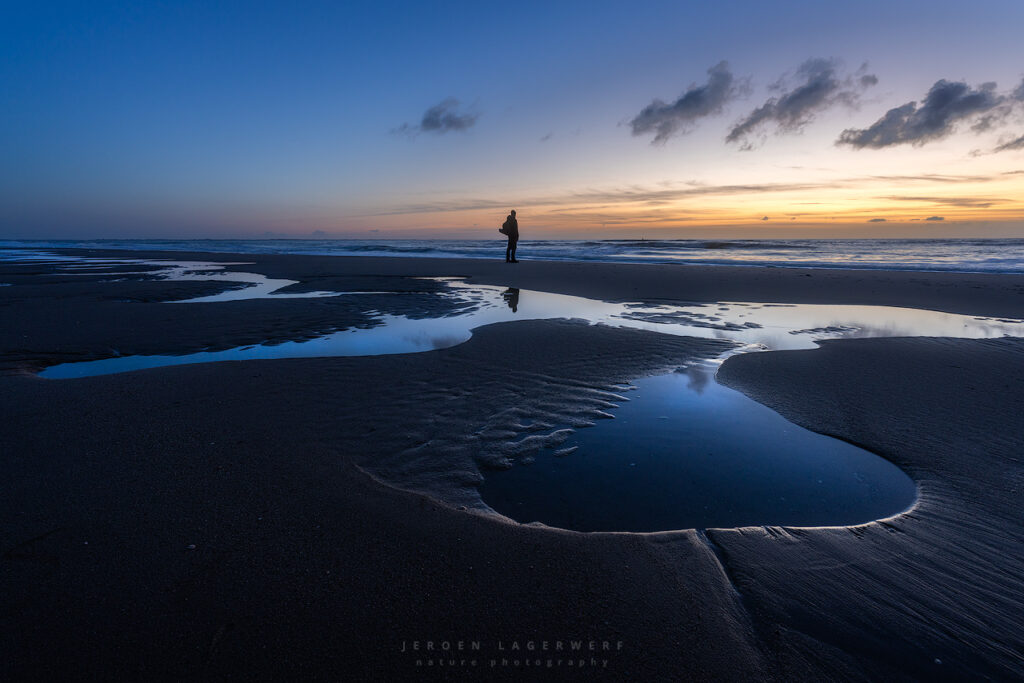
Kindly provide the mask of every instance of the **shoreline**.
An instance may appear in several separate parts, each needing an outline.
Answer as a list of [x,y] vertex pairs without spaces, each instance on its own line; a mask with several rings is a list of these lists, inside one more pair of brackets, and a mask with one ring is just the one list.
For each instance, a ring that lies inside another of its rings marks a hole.
[[998,317],[1024,318],[1024,274],[929,271],[752,266],[746,265],[646,264],[527,260],[512,265],[496,259],[383,256],[313,255],[75,249],[52,250],[70,255],[175,260],[242,261],[242,265],[228,265],[226,270],[254,270],[270,277],[286,277],[289,271],[301,282],[292,291],[315,288],[317,281],[329,286],[333,275],[404,277],[463,277],[472,283],[521,288],[613,301],[670,299],[695,302],[752,301],[767,303],[791,303],[879,305]]
[[[2,677],[180,678],[405,677],[424,674],[400,647],[419,638],[523,643],[558,636],[624,643],[595,674],[602,677],[843,679],[1012,678],[1024,676],[1024,621],[1015,598],[1024,590],[1024,528],[1018,501],[1024,478],[1024,339],[893,338],[825,341],[818,349],[733,355],[719,369],[719,379],[804,427],[857,444],[895,463],[913,477],[920,493],[914,506],[898,516],[851,527],[751,527],[650,533],[562,531],[443,504],[401,487],[403,473],[435,471],[454,488],[474,489],[478,458],[521,436],[528,419],[554,414],[584,422],[607,410],[620,384],[720,351],[721,342],[555,320],[500,323],[479,328],[462,345],[410,355],[266,360],[186,365],[67,380],[44,380],[25,372],[42,359],[80,359],[305,337],[339,325],[360,325],[361,304],[329,299],[257,300],[167,307],[162,300],[218,292],[222,283],[114,280],[1,263],[0,363],[0,404],[8,427],[0,433],[0,538],[4,612]],[[827,277],[784,270],[524,261],[516,266],[475,260],[236,254],[177,252],[188,259],[244,261],[230,268],[300,281],[292,291],[353,288],[401,290],[387,302],[418,315],[444,314],[430,302],[436,283],[411,277],[466,276],[473,282],[621,300],[685,301],[802,299],[804,303],[926,303],[931,310],[1024,318],[1024,275],[927,274],[903,271],[844,271]],[[527,668],[487,670],[500,680],[522,679]]]
[[[609,263],[623,265],[679,265],[712,267],[725,266],[732,267],[797,268],[812,270],[853,270],[928,273],[999,274],[1024,275],[1024,259],[1013,269],[972,268],[968,266],[921,267],[920,263],[873,261],[862,263],[823,260],[802,262],[799,258],[801,251],[814,248],[807,244],[862,243],[868,244],[912,242],[924,246],[947,242],[982,243],[1018,243],[1024,249],[1024,238],[956,239],[891,239],[811,240],[647,240],[651,244],[670,242],[698,243],[705,246],[683,248],[692,255],[703,252],[746,253],[770,247],[794,250],[791,261],[778,254],[772,259],[745,261],[741,259],[709,258],[705,260],[666,256],[650,253],[590,255],[586,252],[553,252],[545,249],[549,244],[604,245],[632,245],[646,242],[634,240],[531,240],[526,243],[541,248],[536,253],[523,255],[527,260],[563,263]],[[39,245],[17,244],[0,249],[95,250],[117,252],[177,252],[279,256],[327,256],[364,258],[405,258],[490,260],[503,254],[504,242],[499,240],[423,240],[408,238],[392,240],[372,240],[350,239],[326,240],[304,239],[152,240],[157,246],[147,246],[144,240],[36,240]],[[380,250],[364,249],[349,251],[334,249],[283,251],[238,249],[249,243],[295,243],[305,241],[316,243],[382,243]],[[388,245],[396,243],[423,245],[408,251],[389,250]],[[463,245],[466,254],[436,246],[449,244]],[[123,246],[104,246],[103,242],[123,243]],[[223,245],[224,248],[209,250],[212,245]],[[8,242],[32,243],[26,240]]]

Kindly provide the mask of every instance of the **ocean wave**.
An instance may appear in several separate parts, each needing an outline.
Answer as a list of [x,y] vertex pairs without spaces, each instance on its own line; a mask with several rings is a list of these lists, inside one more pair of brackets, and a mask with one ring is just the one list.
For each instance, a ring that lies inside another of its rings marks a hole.
[[[518,254],[525,259],[635,263],[668,263],[702,265],[748,265],[784,267],[1016,273],[1024,273],[1024,239],[942,239],[845,240],[694,240],[690,239],[546,240],[521,240]],[[346,255],[407,257],[486,258],[503,258],[505,241],[497,235],[490,239],[472,240],[296,239],[226,240],[197,239],[191,240],[0,240],[0,248],[67,248],[126,249],[156,251]]]
[[406,246],[384,245],[373,244],[371,245],[358,245],[345,248],[347,251],[356,252],[383,252],[406,253],[414,254],[417,253],[436,253],[444,250],[435,247],[423,246]]

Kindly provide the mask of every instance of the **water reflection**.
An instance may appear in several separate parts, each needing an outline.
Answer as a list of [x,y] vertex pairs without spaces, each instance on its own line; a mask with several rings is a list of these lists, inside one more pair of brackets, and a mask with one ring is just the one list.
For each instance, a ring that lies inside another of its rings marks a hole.
[[510,287],[503,292],[502,296],[506,303],[511,309],[513,313],[517,312],[520,294],[520,289]]
[[523,523],[538,521],[554,527],[585,531],[620,531],[643,532],[691,528],[737,527],[758,525],[821,526],[853,525],[892,516],[906,510],[916,499],[916,484],[896,466],[862,448],[800,428],[766,407],[714,381],[714,367],[696,366],[682,372],[638,380],[629,400],[614,410],[615,418],[575,432],[558,451],[539,454],[532,464],[519,464],[506,471],[488,471],[480,488],[482,499],[497,512]]
[[149,270],[131,271],[116,271],[116,275],[138,275],[175,281],[210,281],[244,285],[239,288],[228,290],[218,294],[179,300],[171,303],[221,302],[263,298],[311,298],[342,295],[348,293],[324,291],[285,293],[279,291],[298,282],[294,280],[269,278],[261,274],[226,270],[227,266],[248,265],[244,262],[175,261],[158,259],[105,258],[56,255],[49,252],[17,249],[0,249],[0,259],[17,262],[26,262],[53,267],[64,275],[96,275],[103,271],[128,265],[149,266]]
[[[848,525],[895,515],[912,504],[917,491],[911,479],[890,463],[860,448],[799,428],[767,408],[714,381],[714,365],[694,365],[673,374],[638,380],[630,401],[615,409],[615,418],[576,432],[557,451],[542,453],[532,465],[520,464],[507,471],[489,473],[481,487],[482,498],[494,509],[516,520],[585,531],[639,531],[755,525]],[[471,284],[446,277],[447,290],[437,294],[470,304],[445,317],[415,319],[374,311],[375,326],[341,331],[311,340],[259,345],[181,355],[131,356],[51,366],[39,374],[50,379],[80,377],[171,365],[235,360],[372,355],[426,351],[454,346],[469,339],[475,327],[514,320],[565,318],[677,335],[728,339],[742,344],[738,350],[811,348],[821,339],[893,336],[933,336],[979,338],[1024,335],[1024,321],[875,306],[837,306],[728,302],[689,304],[612,303],[556,294]],[[339,296],[342,292],[279,293],[294,281],[224,270],[221,263],[110,260],[66,266],[70,269],[158,264],[148,275],[174,280],[209,280],[238,283],[245,287],[173,303],[182,305],[270,297]],[[38,254],[38,263],[50,263],[46,254]]]
[[[580,319],[596,324],[647,330],[674,335],[724,339],[741,343],[740,352],[758,349],[809,349],[822,339],[886,336],[932,336],[970,338],[1024,336],[1024,322],[892,307],[868,306],[794,304],[786,305],[737,302],[680,305],[608,302],[544,292],[472,284],[445,277],[447,289],[438,294],[471,304],[446,317],[410,319],[404,316],[375,313],[375,327],[345,330],[307,341],[245,347],[183,355],[133,356],[52,366],[39,374],[47,378],[78,377],[169,365],[228,360],[394,354],[436,350],[467,341],[476,327],[499,322],[538,319]],[[220,302],[242,295],[246,290],[215,295]],[[173,277],[191,278],[196,275],[191,269]],[[210,302],[209,296],[177,303]]]

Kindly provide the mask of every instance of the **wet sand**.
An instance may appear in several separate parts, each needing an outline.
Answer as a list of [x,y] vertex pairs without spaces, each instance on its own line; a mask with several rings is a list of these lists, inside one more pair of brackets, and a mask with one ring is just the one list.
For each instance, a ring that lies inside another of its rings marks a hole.
[[[536,678],[535,666],[502,666],[502,660],[552,660],[557,674],[603,674],[607,679],[848,679],[1019,678],[1024,675],[1024,516],[1019,509],[1024,480],[1024,340],[875,339],[825,342],[820,350],[736,355],[721,368],[718,378],[804,426],[863,446],[895,462],[919,483],[920,501],[907,515],[852,528],[798,529],[774,527],[639,534],[582,534],[514,523],[483,511],[474,492],[481,473],[498,466],[538,420],[588,422],[613,409],[622,383],[720,353],[729,344],[563,321],[511,322],[478,329],[464,345],[401,356],[255,361],[182,366],[71,380],[40,380],[33,372],[56,361],[184,351],[306,337],[367,322],[364,301],[347,297],[169,305],[160,301],[221,291],[218,283],[116,282],[47,273],[47,267],[0,264],[0,328],[1,596],[0,679],[383,679],[427,675],[415,660],[478,660],[478,666],[432,672],[440,678]],[[410,315],[441,315],[434,283],[407,276],[466,276],[475,282],[621,300],[747,301],[902,305],[989,316],[1024,317],[1024,276],[536,262],[515,265],[468,260],[155,253],[158,258],[247,262],[236,269],[302,281],[292,290],[401,291],[386,302]],[[596,641],[597,651],[566,655],[573,640]],[[439,656],[442,641],[468,648]]]

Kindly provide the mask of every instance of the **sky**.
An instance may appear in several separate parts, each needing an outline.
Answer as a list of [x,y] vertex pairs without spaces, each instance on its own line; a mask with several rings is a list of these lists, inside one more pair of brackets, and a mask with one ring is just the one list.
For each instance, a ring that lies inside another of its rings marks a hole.
[[908,0],[864,1],[576,2],[78,2],[7,3],[0,14],[0,239],[336,237],[365,238],[493,238],[509,209],[517,208],[522,238],[1024,237],[1024,4],[1018,0],[947,2]]

